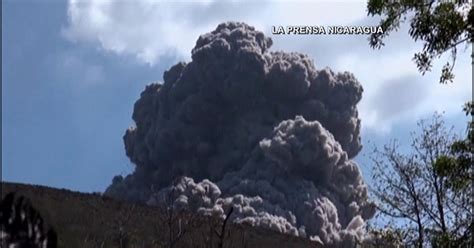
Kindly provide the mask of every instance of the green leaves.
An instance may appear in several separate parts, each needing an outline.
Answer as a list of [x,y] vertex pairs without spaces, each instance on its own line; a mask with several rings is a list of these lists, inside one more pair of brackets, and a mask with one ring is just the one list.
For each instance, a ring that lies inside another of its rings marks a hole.
[[368,8],[368,15],[380,15],[384,9],[385,4],[384,2],[386,1],[382,0],[371,0],[373,1],[368,1],[367,10]]
[[[437,173],[447,179],[447,185],[456,191],[461,191],[471,186],[470,184],[473,179],[473,173],[472,169],[473,161],[473,121],[468,121],[467,136],[465,139],[458,140],[452,143],[451,147],[451,156],[447,157],[439,157],[435,164],[435,169]],[[467,116],[473,116],[474,109],[473,108],[473,102],[467,102],[463,109]]]
[[454,80],[454,75],[452,71],[453,69],[453,67],[450,62],[447,62],[443,67],[441,73],[440,81],[439,82],[443,84],[444,83],[451,82],[451,84]]
[[[394,142],[385,146],[382,150],[376,148],[371,156],[374,165],[372,172],[371,192],[375,198],[380,212],[390,221],[405,224],[395,225],[397,229],[408,230],[402,239],[404,244],[429,244],[433,247],[447,247],[446,244],[455,244],[451,247],[457,247],[465,240],[470,239],[470,222],[466,222],[468,216],[472,216],[471,184],[472,180],[472,143],[466,139],[461,139],[453,133],[453,129],[447,128],[441,115],[435,113],[432,119],[419,121],[420,131],[412,133],[412,142],[410,151],[402,152],[398,144]],[[472,103],[466,104],[465,111],[472,112]]]
[[422,52],[416,53],[415,54],[413,58],[413,59],[416,64],[418,69],[423,75],[427,72],[431,70],[432,64],[432,58],[431,54],[430,54],[425,51]]
[[454,157],[450,157],[445,155],[441,155],[443,156],[438,157],[435,163],[434,164],[434,169],[437,175],[444,177],[446,177],[452,174],[452,170],[453,171],[458,167],[456,159]]
[[[452,55],[449,62],[445,63],[442,69],[439,83],[446,83],[454,81],[454,75],[452,72],[455,64],[457,51],[456,47],[461,44],[466,43],[472,39],[474,31],[473,27],[474,19],[474,13],[471,7],[460,1],[442,1],[438,0],[426,1],[407,0],[397,1],[369,0],[367,6],[368,15],[373,16],[380,15],[382,19],[379,25],[383,28],[384,33],[380,34],[372,34],[369,39],[369,45],[373,48],[381,48],[384,44],[383,39],[388,36],[391,31],[398,30],[400,24],[410,17],[410,24],[409,35],[416,41],[421,41],[423,44],[423,49],[414,55],[413,60],[422,75],[431,70],[433,60],[438,58],[446,52],[451,51]],[[463,8],[469,8],[469,12],[466,16],[463,12]]]
[[470,180],[467,175],[469,169],[467,165],[468,165],[467,161],[461,158],[453,156],[440,156],[434,164],[434,168],[435,172],[441,179],[445,180],[446,186],[450,188],[456,192],[463,190],[467,187],[470,187]]

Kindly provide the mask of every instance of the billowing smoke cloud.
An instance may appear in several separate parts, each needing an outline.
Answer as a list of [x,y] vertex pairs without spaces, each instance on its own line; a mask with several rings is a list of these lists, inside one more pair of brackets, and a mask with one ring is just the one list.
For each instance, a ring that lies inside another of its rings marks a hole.
[[135,105],[133,115],[136,126],[127,130],[124,139],[127,154],[136,166],[135,171],[126,177],[116,176],[105,194],[121,199],[158,204],[173,193],[176,205],[206,214],[223,216],[231,206],[235,208],[231,219],[236,223],[244,222],[310,238],[329,245],[351,244],[361,237],[363,223],[374,215],[374,207],[367,199],[367,189],[356,164],[351,160],[361,149],[359,120],[356,105],[361,99],[362,87],[351,73],[335,73],[328,69],[316,70],[313,61],[305,55],[296,53],[270,52],[272,41],[262,33],[243,23],[228,22],[220,25],[212,32],[199,37],[193,50],[191,62],[177,64],[164,73],[164,83],[148,85]]

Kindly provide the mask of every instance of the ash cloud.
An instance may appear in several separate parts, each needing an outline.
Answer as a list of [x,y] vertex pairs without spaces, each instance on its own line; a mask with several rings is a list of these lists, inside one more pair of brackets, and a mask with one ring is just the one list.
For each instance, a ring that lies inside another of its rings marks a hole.
[[136,125],[125,132],[124,141],[127,155],[136,166],[133,173],[125,177],[116,176],[106,192],[110,196],[127,200],[159,204],[166,200],[167,195],[174,194],[175,206],[189,209],[205,214],[222,216],[231,206],[235,209],[231,219],[238,223],[244,222],[295,235],[308,237],[327,245],[351,245],[363,236],[362,225],[374,215],[374,206],[367,199],[367,189],[357,165],[351,159],[361,150],[360,125],[356,105],[361,99],[363,89],[351,72],[336,73],[327,68],[317,70],[312,60],[304,54],[269,51],[273,41],[262,33],[244,23],[228,22],[219,25],[214,31],[200,36],[192,50],[192,62],[178,63],[163,74],[164,83],[147,85],[134,107],[133,118]]

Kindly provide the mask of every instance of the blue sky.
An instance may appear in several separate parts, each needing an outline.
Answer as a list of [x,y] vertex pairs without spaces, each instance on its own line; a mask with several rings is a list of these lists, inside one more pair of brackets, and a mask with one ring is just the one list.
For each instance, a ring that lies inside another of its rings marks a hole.
[[3,158],[3,180],[39,184],[85,191],[101,191],[110,182],[112,175],[130,171],[131,165],[124,153],[122,136],[127,127],[131,125],[131,116],[133,104],[146,84],[161,77],[164,68],[169,66],[171,62],[165,62],[152,66],[137,63],[126,57],[104,52],[90,44],[72,43],[62,37],[61,30],[67,23],[67,3],[56,1],[40,2],[36,1],[5,1],[3,8],[2,60],[3,106]]
[[[294,4],[279,2],[264,2],[254,5],[237,1],[219,3],[212,1],[179,3],[140,1],[133,3],[129,1],[60,1],[3,0],[2,33],[2,125],[2,176],[5,181],[39,184],[82,191],[103,191],[115,174],[128,174],[134,168],[125,155],[122,138],[126,129],[133,124],[131,117],[133,105],[146,84],[162,80],[163,71],[180,60],[189,60],[190,51],[199,34],[212,30],[218,23],[228,20],[245,21],[270,35],[271,25],[316,25],[373,24],[377,21],[366,17],[364,1],[342,1],[335,4],[319,1],[307,1]],[[451,85],[437,85],[441,63],[435,65],[433,72],[421,77],[410,58],[420,46],[409,39],[404,25],[401,32],[394,34],[387,42],[387,47],[379,51],[370,50],[365,37],[347,36],[302,37],[298,36],[272,36],[275,50],[297,51],[306,53],[313,57],[317,68],[328,66],[337,71],[352,71],[364,87],[364,98],[359,106],[363,127],[362,137],[367,147],[357,158],[365,175],[371,171],[366,154],[373,144],[382,144],[393,138],[408,143],[409,131],[416,129],[416,120],[429,116],[435,111],[445,111],[448,122],[463,130],[466,119],[461,112],[461,104],[471,97],[470,48],[460,54],[456,69],[456,82]]]

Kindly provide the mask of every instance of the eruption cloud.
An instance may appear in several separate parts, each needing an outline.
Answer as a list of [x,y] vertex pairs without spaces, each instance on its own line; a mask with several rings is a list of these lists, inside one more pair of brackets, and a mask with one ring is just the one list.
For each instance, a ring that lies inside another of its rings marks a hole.
[[155,83],[147,86],[134,106],[133,119],[136,125],[125,132],[124,141],[127,155],[136,166],[134,172],[126,177],[116,176],[106,192],[109,196],[130,201],[145,202],[152,205],[162,203],[168,194],[174,194],[175,206],[210,215],[223,216],[231,206],[235,208],[230,220],[238,223],[248,223],[299,236],[307,237],[329,246],[350,246],[363,237],[363,224],[375,214],[374,205],[368,201],[367,188],[356,163],[351,160],[361,150],[360,127],[356,105],[361,100],[363,89],[351,72],[335,73],[327,68],[316,71],[313,61],[305,54],[268,51],[273,42],[261,32],[244,23],[228,22],[219,25],[214,31],[200,36],[192,50],[192,62],[178,63],[163,74],[164,84]]

